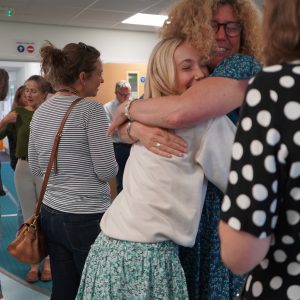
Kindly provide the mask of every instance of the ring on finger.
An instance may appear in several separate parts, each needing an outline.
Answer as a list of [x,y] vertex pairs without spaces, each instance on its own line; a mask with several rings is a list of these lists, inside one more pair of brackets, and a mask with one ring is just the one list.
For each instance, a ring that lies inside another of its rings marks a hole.
[[158,141],[155,145],[155,147],[160,148],[161,145]]

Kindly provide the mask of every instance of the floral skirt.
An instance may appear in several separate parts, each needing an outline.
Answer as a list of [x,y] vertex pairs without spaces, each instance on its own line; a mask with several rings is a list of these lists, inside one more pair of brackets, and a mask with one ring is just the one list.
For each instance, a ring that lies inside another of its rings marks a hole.
[[223,195],[221,191],[211,183],[209,182],[198,232],[195,244],[193,248],[179,247],[179,255],[186,277],[190,300],[236,300],[238,292],[243,285],[246,277],[233,274],[223,263],[220,256],[220,242],[218,232],[218,226],[220,218],[220,214]]
[[188,295],[184,273],[179,260],[178,253],[178,246],[171,241],[167,241],[155,243],[141,243],[117,240],[108,237],[101,233],[92,246],[85,264],[76,300],[121,299],[128,300],[132,299],[147,300],[162,299],[167,300],[184,299],[188,299]]

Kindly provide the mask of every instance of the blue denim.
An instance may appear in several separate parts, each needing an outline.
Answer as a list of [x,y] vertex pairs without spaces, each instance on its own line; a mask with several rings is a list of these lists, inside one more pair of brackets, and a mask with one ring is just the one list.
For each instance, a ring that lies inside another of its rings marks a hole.
[[85,261],[91,246],[100,232],[100,221],[103,214],[99,213],[95,214],[77,214],[65,213],[51,208],[45,205],[42,205],[40,220],[42,229],[45,235],[48,245],[53,284],[52,289],[51,300],[74,300],[76,296],[80,281],[81,274],[83,270]]

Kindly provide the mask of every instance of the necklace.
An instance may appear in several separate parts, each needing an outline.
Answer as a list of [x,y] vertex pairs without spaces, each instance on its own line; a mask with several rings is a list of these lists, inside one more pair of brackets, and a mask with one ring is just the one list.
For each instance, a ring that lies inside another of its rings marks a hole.
[[79,92],[75,89],[73,87],[70,87],[66,88],[62,88],[58,90],[56,91],[58,92],[67,93],[76,94],[74,95],[79,95]]

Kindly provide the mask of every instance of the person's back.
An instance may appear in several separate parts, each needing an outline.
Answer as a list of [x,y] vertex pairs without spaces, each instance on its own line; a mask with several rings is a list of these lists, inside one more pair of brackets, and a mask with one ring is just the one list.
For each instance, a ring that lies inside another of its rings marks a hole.
[[248,273],[248,278],[241,299],[299,299],[300,285],[300,268],[299,259],[300,237],[300,195],[299,191],[300,181],[300,102],[299,98],[300,86],[300,65],[299,40],[294,37],[299,34],[300,0],[285,2],[278,0],[266,0],[264,28],[265,40],[265,67],[249,85],[242,111],[241,118],[232,152],[232,161],[227,193],[223,200],[221,220],[219,227],[220,231],[222,260],[237,274]]

